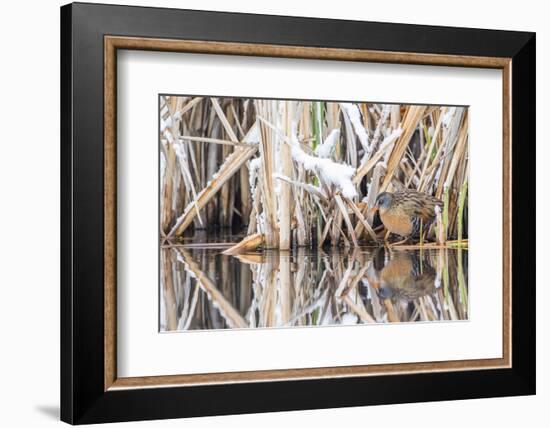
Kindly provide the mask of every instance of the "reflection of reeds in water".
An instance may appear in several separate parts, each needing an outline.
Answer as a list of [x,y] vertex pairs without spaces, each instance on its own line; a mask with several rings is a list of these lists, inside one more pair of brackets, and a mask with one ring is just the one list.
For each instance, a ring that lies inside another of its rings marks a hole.
[[459,320],[467,319],[467,251],[446,249],[420,251],[377,249],[358,249],[330,253],[300,248],[291,252],[267,251],[234,257],[221,254],[217,249],[194,249],[181,246],[162,247],[161,304],[161,331],[209,329],[307,326],[399,322]]

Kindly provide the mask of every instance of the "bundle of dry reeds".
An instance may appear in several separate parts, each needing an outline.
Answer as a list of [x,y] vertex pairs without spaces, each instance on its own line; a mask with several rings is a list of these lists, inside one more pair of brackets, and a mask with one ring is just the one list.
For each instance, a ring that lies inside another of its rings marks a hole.
[[434,195],[445,202],[438,223],[425,242],[437,240],[443,246],[448,239],[460,243],[467,240],[468,130],[468,113],[465,107],[443,107],[370,103],[348,103],[222,98],[165,96],[160,98],[161,202],[160,228],[163,240],[181,237],[187,231],[216,227],[241,229],[260,238],[252,241],[268,248],[287,250],[292,247],[333,245],[356,246],[376,241],[382,234],[371,209],[379,192],[412,189]]

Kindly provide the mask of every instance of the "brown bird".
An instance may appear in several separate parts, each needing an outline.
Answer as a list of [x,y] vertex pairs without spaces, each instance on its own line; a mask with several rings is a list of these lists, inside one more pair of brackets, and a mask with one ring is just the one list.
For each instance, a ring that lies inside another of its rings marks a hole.
[[429,226],[434,220],[436,215],[435,210],[436,206],[443,208],[443,202],[439,199],[425,193],[412,190],[403,190],[394,193],[384,192],[378,195],[374,208],[378,210],[381,221],[389,232],[408,238],[413,237],[419,237],[421,227],[423,231],[428,230]]

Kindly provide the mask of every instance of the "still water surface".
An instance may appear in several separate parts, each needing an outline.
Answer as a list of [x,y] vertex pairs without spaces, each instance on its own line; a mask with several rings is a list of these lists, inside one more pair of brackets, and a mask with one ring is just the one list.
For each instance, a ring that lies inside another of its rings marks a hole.
[[448,249],[412,250],[380,248],[320,249],[300,248],[289,252],[267,251],[237,256],[222,255],[222,251],[228,246],[195,241],[161,246],[160,295],[160,331],[179,331],[213,329],[345,325],[370,323],[451,321],[468,319],[467,250]]

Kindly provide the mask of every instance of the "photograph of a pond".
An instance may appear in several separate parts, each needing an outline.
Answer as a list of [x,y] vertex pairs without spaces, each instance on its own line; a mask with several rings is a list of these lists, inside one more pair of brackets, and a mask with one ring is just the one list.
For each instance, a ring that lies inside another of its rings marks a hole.
[[160,332],[257,328],[279,328],[467,320],[469,315],[468,282],[468,108],[464,106],[399,104],[310,100],[265,99],[161,94],[159,100],[159,328]]

